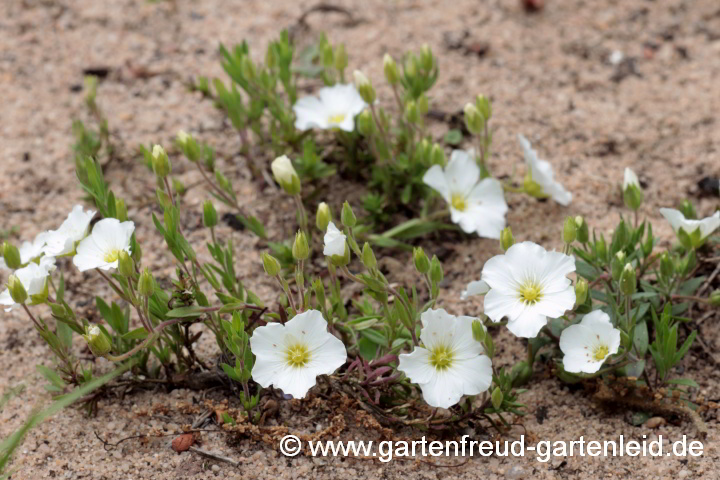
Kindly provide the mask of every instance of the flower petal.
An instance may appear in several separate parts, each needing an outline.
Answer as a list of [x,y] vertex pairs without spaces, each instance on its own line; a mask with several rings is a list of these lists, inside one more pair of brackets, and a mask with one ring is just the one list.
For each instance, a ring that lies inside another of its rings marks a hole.
[[429,382],[432,378],[436,371],[434,367],[431,366],[429,361],[430,353],[428,350],[422,347],[415,347],[412,353],[399,355],[399,359],[398,370],[402,372],[414,383],[421,384]]
[[480,177],[480,170],[473,156],[465,150],[453,150],[449,161],[444,171],[449,190],[451,193],[459,193],[468,196],[477,183]]
[[489,285],[483,280],[476,281],[472,281],[467,285],[466,290],[462,291],[461,298],[463,301],[472,296],[483,295],[487,294],[490,289]]
[[446,202],[451,203],[450,192],[447,181],[442,169],[439,165],[434,165],[426,171],[423,177],[423,182],[439,193],[443,197]]

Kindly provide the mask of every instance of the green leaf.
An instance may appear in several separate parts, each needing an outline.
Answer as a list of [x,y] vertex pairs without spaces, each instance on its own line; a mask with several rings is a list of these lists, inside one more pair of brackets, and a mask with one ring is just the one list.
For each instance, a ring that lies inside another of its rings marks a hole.
[[358,350],[360,354],[365,360],[370,361],[376,357],[377,353],[378,345],[370,340],[366,338],[360,338],[358,342]]
[[644,357],[646,353],[648,348],[649,338],[647,326],[646,322],[642,322],[635,325],[634,338],[633,342],[635,349],[637,353],[640,358]]
[[166,313],[166,317],[171,318],[177,318],[196,317],[204,313],[205,308],[197,306],[189,306],[187,307],[182,307],[171,310]]
[[443,140],[446,144],[455,146],[460,144],[463,140],[463,136],[461,131],[457,129],[452,129],[445,133]]
[[36,365],[36,370],[42,374],[52,385],[62,390],[65,388],[66,384],[62,379],[56,372],[49,368],[42,365]]
[[143,327],[138,328],[133,330],[123,335],[122,338],[124,340],[142,340],[147,338],[148,334],[147,330]]
[[699,388],[699,386],[694,380],[687,378],[679,378],[677,379],[673,379],[669,380],[668,379],[666,383],[671,384],[681,385]]

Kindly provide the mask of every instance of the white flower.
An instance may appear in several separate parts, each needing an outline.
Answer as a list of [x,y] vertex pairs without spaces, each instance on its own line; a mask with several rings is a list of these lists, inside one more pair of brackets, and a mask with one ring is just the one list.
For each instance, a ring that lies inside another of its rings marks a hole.
[[338,84],[331,87],[325,87],[320,89],[317,96],[309,96],[301,98],[293,105],[293,110],[296,116],[295,127],[300,130],[307,130],[313,128],[327,129],[336,128],[350,132],[354,130],[354,117],[363,111],[367,105],[353,84]]
[[315,385],[317,375],[330,374],[344,364],[347,358],[347,353],[343,342],[327,331],[327,324],[320,311],[310,310],[296,316],[285,324],[272,323],[256,328],[250,340],[251,350],[256,357],[251,376],[257,383],[266,388],[272,385],[297,398],[303,398],[310,388]]
[[520,134],[518,138],[524,152],[524,156],[533,181],[539,185],[545,194],[549,196],[556,202],[564,206],[568,206],[572,199],[572,194],[565,189],[560,183],[554,180],[554,174],[550,163],[540,159],[528,140],[524,136]]
[[508,329],[518,337],[533,338],[546,325],[548,317],[555,318],[564,314],[566,310],[573,308],[575,301],[575,291],[566,275],[575,271],[575,258],[559,252],[549,252],[537,244],[530,242],[523,242],[511,246],[504,255],[498,255],[485,262],[482,273],[482,279],[491,287],[484,299],[484,313],[494,321],[499,321],[504,317],[508,317]]
[[660,208],[660,212],[671,225],[674,231],[678,232],[681,228],[689,235],[699,229],[700,231],[700,240],[704,239],[714,232],[720,225],[720,210],[711,216],[700,220],[690,219],[686,219],[682,212],[675,209],[667,208]]
[[628,189],[628,187],[633,186],[640,188],[639,180],[637,176],[630,168],[626,167],[624,171],[623,190],[624,191]]
[[487,391],[492,382],[492,371],[491,360],[484,353],[482,345],[473,339],[472,326],[474,318],[465,316],[457,317],[449,314],[443,309],[425,311],[421,316],[423,326],[420,337],[424,347],[416,347],[411,354],[400,354],[398,369],[406,374],[412,381],[420,386],[425,400],[430,406],[448,408],[457,403],[463,395],[474,395]]
[[131,253],[130,242],[134,229],[134,225],[132,221],[121,222],[114,218],[107,218],[96,222],[91,235],[81,241],[77,248],[77,253],[73,259],[73,263],[80,271],[84,271],[97,268],[104,270],[108,270],[112,268],[117,268],[119,254],[122,250]]
[[47,244],[44,250],[45,254],[51,256],[58,256],[72,253],[75,249],[76,243],[83,239],[87,234],[89,225],[96,212],[91,210],[84,211],[82,205],[76,205],[68,215],[66,219],[57,230],[47,232],[46,242]]
[[[40,232],[32,242],[28,241],[24,241],[18,249],[20,257],[21,264],[26,264],[39,257],[43,254],[44,246],[45,248],[48,232]],[[8,269],[7,265],[2,257],[0,257],[0,269]]]
[[490,289],[489,285],[483,280],[477,281],[471,281],[461,295],[461,299],[465,300],[471,296],[484,295],[488,293]]
[[292,183],[293,177],[297,177],[297,173],[293,166],[291,160],[285,155],[276,158],[271,164],[271,168],[274,178],[280,183]]
[[[22,284],[28,296],[40,294],[44,292],[46,279],[50,272],[55,269],[55,258],[45,256],[40,259],[39,264],[32,262],[26,266],[15,271],[14,274]],[[5,311],[8,312],[19,305],[14,302],[10,293],[9,289],[5,289],[0,295],[0,305],[6,306]]]
[[346,237],[335,225],[331,220],[328,225],[324,238],[324,247],[323,254],[327,256],[344,256],[346,245]]
[[444,170],[438,165],[431,166],[423,177],[423,182],[438,192],[450,206],[451,219],[454,223],[459,224],[463,231],[467,233],[475,232],[480,236],[488,238],[499,239],[500,234],[505,227],[505,215],[508,209],[504,196],[503,188],[500,182],[492,178],[487,178],[480,180],[480,170],[471,151],[454,150],[449,161]]
[[608,314],[600,310],[595,310],[584,316],[580,323],[568,327],[562,331],[559,344],[561,350],[564,354],[563,365],[565,371],[573,373],[594,373],[598,371],[608,356],[617,353],[621,341],[620,330],[613,327]]

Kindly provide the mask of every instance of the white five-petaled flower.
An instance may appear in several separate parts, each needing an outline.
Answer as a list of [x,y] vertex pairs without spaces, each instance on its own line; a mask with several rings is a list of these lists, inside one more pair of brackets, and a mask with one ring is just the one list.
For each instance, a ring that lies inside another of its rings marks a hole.
[[484,353],[482,345],[473,339],[472,326],[474,318],[463,316],[457,317],[449,314],[443,309],[425,311],[421,316],[423,326],[420,337],[424,347],[415,347],[412,353],[400,355],[398,369],[406,374],[412,381],[420,386],[425,400],[430,406],[448,408],[455,404],[465,395],[475,395],[486,391],[492,383],[492,370],[491,361]]
[[503,188],[500,182],[492,178],[485,178],[480,181],[480,170],[471,151],[454,150],[449,161],[444,170],[438,165],[431,166],[423,177],[423,182],[438,192],[450,206],[451,219],[454,223],[459,224],[463,231],[467,233],[475,232],[482,237],[498,239],[506,224],[505,215],[508,209],[504,196]]
[[272,323],[256,328],[250,340],[251,350],[256,357],[251,377],[265,389],[271,385],[296,398],[302,398],[316,383],[316,376],[323,374],[331,374],[346,362],[347,353],[343,342],[327,331],[327,324],[320,311],[310,310],[296,316],[284,324]]
[[[32,242],[28,241],[24,241],[18,249],[21,264],[26,264],[42,255],[45,247],[48,234],[48,232],[41,232],[36,236]],[[2,257],[0,257],[0,269],[8,269],[7,265]]]
[[47,232],[46,237],[46,245],[44,249],[45,254],[51,256],[59,256],[69,254],[75,251],[76,244],[87,235],[90,222],[95,214],[93,210],[84,211],[82,205],[76,205],[68,215],[66,219],[57,230]]
[[624,171],[623,187],[623,191],[627,190],[629,186],[634,186],[640,188],[639,180],[637,176],[634,171],[627,167],[626,167]]
[[331,220],[328,225],[324,238],[324,245],[323,254],[327,256],[344,256],[346,245],[346,235],[339,230]]
[[566,275],[575,271],[575,258],[559,252],[548,252],[542,247],[532,242],[524,242],[512,245],[504,255],[498,255],[485,262],[481,277],[491,288],[484,298],[484,313],[495,321],[499,321],[504,317],[508,318],[507,328],[516,336],[526,338],[534,338],[547,322],[548,317],[555,318],[564,314],[566,310],[573,308],[576,299],[574,289]]
[[472,281],[467,285],[466,289],[461,294],[461,299],[465,300],[471,296],[484,295],[488,293],[490,289],[489,285],[483,280],[479,280],[477,281]]
[[307,130],[313,128],[327,129],[336,128],[349,132],[354,130],[354,117],[363,111],[368,106],[362,98],[353,84],[338,84],[331,87],[320,88],[316,96],[307,96],[299,99],[292,108],[296,116],[295,127],[300,130]]
[[678,210],[669,208],[660,208],[660,212],[671,225],[674,231],[678,232],[682,228],[686,233],[691,234],[699,229],[700,231],[700,240],[704,239],[714,232],[720,225],[720,210],[713,215],[700,220],[690,219],[686,219],[682,212]]
[[560,337],[559,346],[564,355],[563,364],[565,371],[572,373],[594,373],[598,371],[608,356],[617,353],[621,341],[620,330],[613,327],[608,314],[600,310],[595,310],[584,316],[579,324],[572,325],[563,330]]
[[[55,269],[55,257],[43,256],[38,263],[32,262],[26,266],[15,271],[14,274],[22,284],[28,296],[41,294],[45,289],[45,285],[46,279],[50,272]],[[10,293],[9,289],[5,289],[0,295],[0,305],[6,306],[5,311],[8,312],[17,306]]]
[[80,271],[84,271],[97,268],[104,270],[108,270],[112,268],[117,268],[119,255],[122,250],[131,253],[130,243],[135,224],[131,221],[121,222],[114,218],[107,218],[96,222],[91,234],[79,243],[77,247],[77,253],[73,259],[73,263]]
[[519,134],[518,138],[523,150],[525,159],[533,181],[539,185],[542,189],[544,194],[551,197],[557,203],[564,206],[568,206],[572,199],[572,194],[565,189],[561,184],[554,179],[554,175],[552,167],[550,163],[544,160],[540,159],[528,140],[523,135]]

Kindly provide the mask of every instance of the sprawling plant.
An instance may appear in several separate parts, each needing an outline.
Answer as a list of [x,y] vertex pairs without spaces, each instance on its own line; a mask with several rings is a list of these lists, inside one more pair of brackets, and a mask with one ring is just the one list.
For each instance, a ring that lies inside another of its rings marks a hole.
[[[712,290],[720,212],[699,221],[691,204],[661,211],[675,229],[680,244],[659,252],[650,222],[639,219],[643,193],[635,174],[626,170],[622,194],[633,219],[621,219],[609,240],[589,227],[582,217],[570,217],[557,229],[564,242],[564,251],[550,251],[532,242],[516,242],[505,220],[504,190],[516,188],[491,177],[487,164],[491,143],[489,100],[481,96],[465,107],[465,122],[477,150],[452,152],[449,162],[441,145],[431,143],[424,126],[429,90],[438,74],[435,58],[427,48],[404,59],[402,73],[390,56],[384,59],[385,75],[397,101],[398,115],[394,120],[378,103],[371,81],[356,72],[354,85],[344,84],[345,50],[322,39],[314,55],[304,57],[327,86],[312,97],[298,98],[292,46],[286,35],[270,45],[264,65],[253,64],[246,44],[223,53],[231,86],[215,81],[214,98],[245,137],[250,130],[276,157],[269,168],[296,211],[296,235],[290,239],[273,239],[261,257],[265,273],[277,283],[278,298],[261,299],[244,285],[245,272],[236,271],[233,240],[217,235],[218,216],[211,198],[203,204],[202,219],[211,240],[206,246],[192,245],[183,230],[182,186],[171,178],[172,162],[162,145],[141,150],[156,180],[157,215],[152,213],[153,224],[177,265],[174,278],[157,279],[146,264],[124,200],[111,191],[97,159],[86,155],[76,157],[77,179],[95,207],[76,206],[61,225],[17,247],[6,241],[2,247],[2,266],[13,270],[0,301],[8,310],[22,307],[57,359],[54,368],[40,367],[54,393],[91,383],[96,375],[92,363],[81,361],[72,350],[73,335],[82,335],[93,355],[115,362],[131,361],[130,382],[178,382],[203,370],[220,371],[230,380],[249,421],[260,421],[259,399],[277,389],[294,398],[304,398],[321,377],[324,386],[350,395],[387,424],[424,425],[446,428],[475,417],[502,431],[509,423],[507,414],[525,414],[518,397],[541,361],[564,382],[588,382],[605,395],[616,386],[614,400],[650,410],[675,407],[692,417],[699,400],[692,395],[693,379],[677,377],[675,368],[696,340],[690,307],[701,304],[720,305],[720,292]],[[444,273],[440,260],[416,245],[411,254],[388,249],[432,229],[445,214],[464,231],[499,240],[504,253],[487,260],[480,279],[470,282],[463,296],[484,295],[484,311],[460,317],[444,311],[441,295]],[[328,151],[350,169],[370,165],[369,189],[419,207],[423,214],[381,234],[372,229],[381,223],[364,201],[371,218],[362,223],[347,200],[333,218],[330,195],[318,204],[313,223],[308,212],[306,187],[333,170],[319,159]],[[177,134],[176,150],[201,173],[209,196],[233,209],[245,226],[263,238],[269,237],[260,221],[248,215],[229,178],[216,168],[214,150],[183,131]],[[77,315],[56,259],[70,257],[74,268],[97,275],[110,288],[96,297],[96,321]],[[520,136],[528,168],[521,191],[569,205],[572,195],[554,180],[551,166]],[[527,357],[513,365],[498,365],[493,334],[504,327],[527,344]],[[219,352],[216,369],[193,348],[204,330],[213,332]],[[380,254],[408,255],[413,277],[386,267]],[[325,145],[307,129],[326,129],[334,141]],[[48,305],[55,323],[49,324],[37,314],[36,305]],[[110,382],[90,397],[90,404],[115,384]],[[446,205],[432,213],[435,191]],[[301,161],[287,157],[301,147]],[[448,415],[435,415],[439,407],[450,411]],[[642,401],[649,390],[655,401]]]

